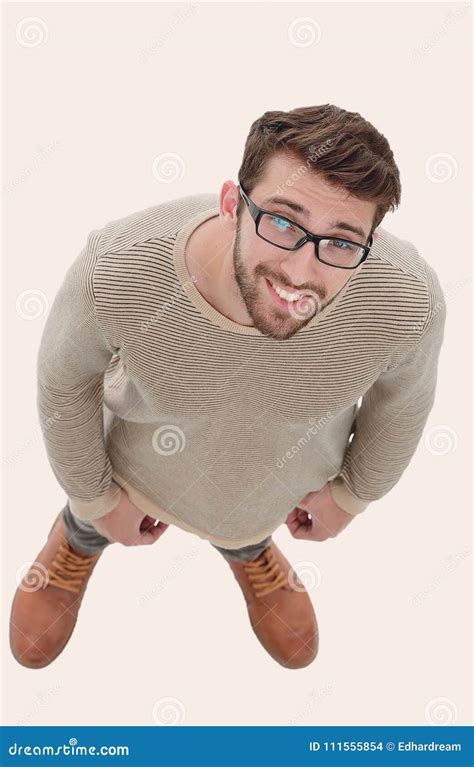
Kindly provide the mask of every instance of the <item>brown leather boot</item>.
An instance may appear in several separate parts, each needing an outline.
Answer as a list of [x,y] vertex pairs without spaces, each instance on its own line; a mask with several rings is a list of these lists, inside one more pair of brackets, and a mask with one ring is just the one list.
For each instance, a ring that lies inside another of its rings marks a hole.
[[242,591],[247,607],[252,628],[262,645],[275,660],[286,668],[295,669],[309,665],[315,659],[318,648],[318,629],[316,617],[310,598],[303,584],[273,540],[266,549],[255,560],[239,561],[225,557]]
[[101,554],[87,556],[73,550],[67,541],[63,522],[59,513],[49,532],[47,542],[36,558],[23,578],[15,593],[11,608],[10,625],[10,647],[15,658],[20,664],[29,668],[41,668],[47,666],[62,652],[74,629],[80,605],[90,576]]

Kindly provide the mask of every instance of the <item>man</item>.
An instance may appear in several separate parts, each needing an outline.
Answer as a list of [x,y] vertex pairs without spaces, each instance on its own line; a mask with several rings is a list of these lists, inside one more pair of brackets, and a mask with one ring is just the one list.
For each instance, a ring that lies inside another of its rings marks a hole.
[[[53,524],[46,543],[17,590],[12,605],[10,644],[19,663],[35,669],[47,665],[62,651],[72,633],[88,581],[105,547],[116,541],[126,546],[154,544],[172,523],[209,541],[224,557],[242,590],[252,627],[261,644],[280,665],[294,669],[309,665],[318,653],[318,626],[312,603],[301,581],[271,537],[283,522],[295,538],[319,542],[335,536],[397,483],[415,451],[434,400],[439,351],[443,340],[446,306],[436,273],[411,244],[379,227],[385,214],[400,204],[400,176],[387,140],[360,115],[329,105],[266,113],[251,126],[237,183],[225,181],[219,194],[194,194],[147,208],[89,233],[86,245],[68,271],[46,322],[38,359],[38,405],[49,462],[68,499]],[[35,589],[30,578],[40,573]]]

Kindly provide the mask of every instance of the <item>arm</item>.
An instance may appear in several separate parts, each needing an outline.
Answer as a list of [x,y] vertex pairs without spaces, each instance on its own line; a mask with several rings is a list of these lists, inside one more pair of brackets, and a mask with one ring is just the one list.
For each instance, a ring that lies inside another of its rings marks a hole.
[[434,401],[437,377],[438,359],[444,335],[446,312],[446,303],[436,275],[429,267],[430,291],[430,303],[426,318],[419,330],[418,339],[401,358],[394,361],[396,355],[400,356],[400,350],[396,350],[387,368],[379,377],[365,395],[356,417],[354,435],[346,450],[340,474],[328,483],[334,502],[342,509],[351,514],[363,512],[371,501],[380,499],[396,484],[413,457]]
[[81,520],[90,520],[103,516],[117,506],[122,496],[122,489],[112,478],[112,469],[104,444],[103,399],[103,376],[114,350],[107,342],[96,318],[93,279],[97,245],[101,236],[96,229],[88,235],[87,243],[68,270],[53,303],[42,334],[37,363],[37,409],[43,428],[43,437],[49,462],[58,481],[68,496],[71,510]]

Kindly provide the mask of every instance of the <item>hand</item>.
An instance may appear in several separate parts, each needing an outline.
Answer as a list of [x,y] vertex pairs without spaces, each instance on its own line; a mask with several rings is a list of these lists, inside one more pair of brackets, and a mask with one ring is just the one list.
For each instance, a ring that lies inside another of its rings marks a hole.
[[328,481],[319,491],[309,492],[287,517],[286,522],[292,536],[296,538],[317,541],[323,541],[329,538],[337,536],[355,517],[339,507],[332,498]]
[[99,518],[90,521],[97,531],[111,542],[118,542],[126,546],[143,545],[149,545],[155,542],[166,530],[170,526],[160,521],[155,527],[154,524],[155,520],[141,511],[130,501],[127,491],[122,487],[121,499],[118,505],[111,511]]

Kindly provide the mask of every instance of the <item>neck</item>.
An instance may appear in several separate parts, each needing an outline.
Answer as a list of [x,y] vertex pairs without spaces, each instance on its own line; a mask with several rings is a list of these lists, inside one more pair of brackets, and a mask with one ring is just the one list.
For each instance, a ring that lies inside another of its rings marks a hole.
[[194,231],[188,240],[185,251],[185,257],[186,265],[190,274],[195,279],[194,285],[208,303],[229,319],[240,324],[250,326],[254,325],[248,314],[235,279],[233,261],[233,235],[221,226],[219,217],[213,217],[202,224]]

